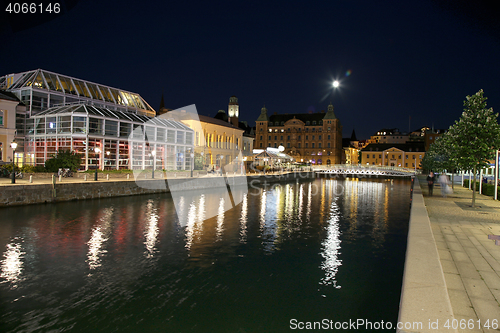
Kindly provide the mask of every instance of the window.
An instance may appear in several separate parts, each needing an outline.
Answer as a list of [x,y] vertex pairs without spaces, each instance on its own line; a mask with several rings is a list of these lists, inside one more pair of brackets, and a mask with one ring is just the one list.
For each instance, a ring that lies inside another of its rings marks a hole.
[[332,147],[331,146],[330,142],[328,142],[327,145],[328,148]]
[[103,119],[97,118],[91,118],[93,117],[89,118],[89,133],[92,134],[102,135],[103,133]]
[[308,140],[309,140],[309,136],[307,134],[305,139]]
[[308,143],[306,141],[305,146],[307,149],[308,147]]
[[261,140],[263,140],[263,136],[261,134],[260,139]]
[[318,144],[318,148],[322,148],[322,144],[320,141]]
[[261,141],[260,146],[261,149],[263,147],[263,143]]
[[[131,132],[131,125],[130,123],[120,122],[120,137],[124,137],[124,138],[129,136]],[[75,116],[74,119],[74,127],[75,125]]]
[[290,135],[288,135],[287,138],[287,140],[290,140]]
[[318,138],[320,140],[322,140],[322,135],[319,135]]
[[0,110],[0,126],[2,126],[3,128],[4,122],[4,111],[2,110]]
[[298,140],[301,140],[301,135],[299,135],[298,138]]
[[287,143],[287,148],[290,148],[290,143]]
[[275,134],[274,140],[277,140],[277,136]]
[[280,140],[283,140],[283,135],[281,135]]
[[268,140],[271,140],[271,136],[268,136]]
[[312,140],[315,140],[315,135],[312,135]]
[[311,147],[314,148],[315,147],[315,143],[313,142]]
[[299,141],[298,145],[298,148],[301,148],[301,143]]
[[58,122],[58,133],[70,133],[71,131],[71,116],[60,116],[57,118]]
[[117,121],[107,120],[105,122],[105,135],[107,136],[111,136],[116,137],[118,134],[118,123]]

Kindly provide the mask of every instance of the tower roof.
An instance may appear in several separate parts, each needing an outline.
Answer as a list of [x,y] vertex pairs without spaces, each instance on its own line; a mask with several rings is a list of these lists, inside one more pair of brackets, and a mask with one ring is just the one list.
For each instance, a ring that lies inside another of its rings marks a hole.
[[257,121],[268,121],[269,119],[267,115],[267,109],[264,105],[262,109],[261,108],[261,113],[258,118]]
[[323,119],[337,119],[334,112],[334,108],[331,102],[328,106],[328,110],[325,115]]

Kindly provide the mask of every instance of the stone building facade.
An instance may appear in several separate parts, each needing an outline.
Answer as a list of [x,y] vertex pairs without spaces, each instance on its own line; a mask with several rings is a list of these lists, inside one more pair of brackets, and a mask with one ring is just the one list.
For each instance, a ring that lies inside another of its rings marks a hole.
[[256,122],[256,128],[254,149],[264,149],[268,147],[276,148],[282,145],[285,149],[284,152],[294,158],[296,162],[310,163],[320,165],[340,164],[342,161],[342,126],[339,119],[335,116],[333,105],[329,104],[327,113],[323,111],[314,113],[278,114],[268,115],[265,107],[261,108],[261,113]]

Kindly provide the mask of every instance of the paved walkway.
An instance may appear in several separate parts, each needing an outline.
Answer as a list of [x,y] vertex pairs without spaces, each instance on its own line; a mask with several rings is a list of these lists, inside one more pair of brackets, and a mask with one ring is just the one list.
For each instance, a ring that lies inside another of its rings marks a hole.
[[[463,319],[469,323],[473,324],[474,329],[459,329],[458,332],[500,332],[500,246],[495,244],[494,240],[488,239],[488,235],[500,235],[500,201],[495,201],[490,197],[482,195],[476,193],[476,209],[470,208],[472,201],[472,191],[455,184],[454,193],[443,199],[439,185],[434,187],[434,196],[428,196],[427,184],[424,177],[419,177],[425,203],[439,255],[454,316],[459,321]],[[489,319],[490,329],[483,327]],[[491,329],[492,323],[496,323],[496,329]],[[481,324],[481,329],[479,329],[479,319]]]

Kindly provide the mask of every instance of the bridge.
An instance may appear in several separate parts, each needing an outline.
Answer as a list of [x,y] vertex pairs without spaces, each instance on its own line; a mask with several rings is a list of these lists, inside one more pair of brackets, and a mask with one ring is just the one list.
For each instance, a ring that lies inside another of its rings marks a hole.
[[361,177],[385,176],[394,177],[410,177],[420,173],[420,170],[399,167],[385,166],[363,165],[335,164],[337,165],[325,165],[313,166],[312,168],[317,174],[332,175],[350,177]]

